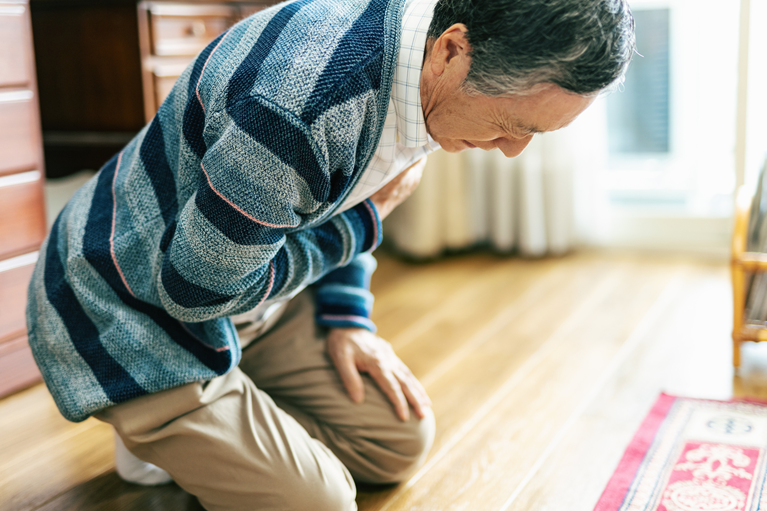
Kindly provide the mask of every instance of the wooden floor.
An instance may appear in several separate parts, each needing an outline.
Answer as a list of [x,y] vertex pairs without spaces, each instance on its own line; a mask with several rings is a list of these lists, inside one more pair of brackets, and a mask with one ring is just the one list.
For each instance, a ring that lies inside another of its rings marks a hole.
[[[360,488],[358,502],[361,510],[491,510],[590,511],[644,415],[661,391],[679,395],[725,399],[734,395],[767,396],[767,346],[744,346],[744,366],[739,377],[733,377],[729,336],[731,325],[731,292],[726,264],[669,257],[598,253],[581,253],[558,259],[527,261],[483,254],[454,257],[432,264],[411,264],[381,255],[373,284],[376,301],[374,318],[384,336],[429,390],[437,420],[437,438],[426,465],[407,483],[387,488]],[[198,502],[174,485],[147,489],[122,483],[114,473],[111,429],[93,419],[74,425],[60,417],[44,387],[37,386],[0,401],[0,510],[200,510]]]

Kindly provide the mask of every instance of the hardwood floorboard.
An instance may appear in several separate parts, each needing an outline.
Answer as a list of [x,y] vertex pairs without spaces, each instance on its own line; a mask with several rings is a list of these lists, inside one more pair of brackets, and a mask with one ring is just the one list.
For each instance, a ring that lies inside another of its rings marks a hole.
[[58,412],[46,388],[41,384],[0,401],[0,476],[0,508],[4,511],[25,511],[33,509],[59,494],[108,470],[113,466],[113,455],[110,428],[93,419],[77,424],[66,421]]
[[661,391],[682,396],[729,400],[732,392],[732,368],[729,364],[731,349],[729,343],[723,342],[729,334],[732,324],[729,314],[722,314],[731,307],[729,286],[723,268],[700,267],[693,269],[678,300],[674,301],[639,339],[635,350],[604,383],[582,414],[574,422],[550,457],[542,462],[539,470],[525,487],[499,509],[503,511],[539,509],[566,509],[589,511],[594,507],[629,442]]
[[36,510],[39,511],[131,511],[140,510],[163,511],[204,511],[198,500],[174,484],[148,488],[126,483],[119,478],[115,472],[108,472],[66,492]]
[[34,509],[60,494],[108,471],[113,468],[112,433],[110,429],[94,420],[91,424],[72,430],[70,434],[55,435],[44,440],[44,448],[32,449],[26,456],[18,457],[7,463],[3,460],[0,478],[3,482],[0,491],[3,496],[3,511],[25,511]]
[[[440,309],[442,303],[449,300],[454,293],[488,268],[497,264],[498,258],[490,255],[482,254],[466,258],[450,258],[429,264],[400,262],[398,266],[402,268],[408,275],[406,279],[398,279],[399,284],[391,285],[386,282],[387,276],[380,278],[375,271],[371,285],[376,299],[374,307],[374,319],[377,323],[379,335],[391,341],[408,329],[412,324],[421,322],[433,310]],[[385,256],[378,258],[385,261]]]
[[[374,318],[381,336],[391,341],[401,358],[424,383],[432,399],[438,427],[436,441],[425,466],[406,484],[385,487],[359,486],[357,500],[361,511],[434,510],[506,510],[591,511],[633,433],[659,392],[725,399],[733,394],[767,397],[767,345],[744,346],[744,365],[734,380],[730,363],[731,293],[726,265],[701,263],[681,258],[586,252],[558,259],[522,260],[485,254],[454,256],[427,264],[405,262],[381,253],[372,286],[376,299]],[[0,401],[0,511],[111,510],[200,511],[200,503],[173,484],[149,489],[121,482],[114,472],[111,428],[92,419],[76,425],[61,418],[44,386],[39,385]]]
[[[423,509],[493,509],[501,505],[546,447],[547,441],[556,434],[600,376],[602,367],[606,366],[669,281],[654,270],[619,267],[604,277],[580,302],[571,305],[565,320],[550,334],[541,337],[533,354],[521,357],[518,369],[508,362],[518,356],[517,344],[521,339],[512,328],[498,336],[497,342],[488,342],[443,378],[450,383],[460,372],[464,385],[468,376],[475,374],[484,381],[495,379],[494,390],[486,399],[480,392],[478,401],[482,407],[471,406],[468,411],[457,403],[470,402],[476,385],[468,385],[472,390],[463,400],[449,399],[453,406],[441,408],[442,391],[436,384],[430,388],[438,423],[448,439],[434,451],[433,458],[409,483],[398,490],[382,509],[388,510]],[[453,434],[445,421],[462,425]],[[499,372],[499,377],[491,378],[493,368]],[[634,290],[628,297],[625,292],[626,288]],[[506,364],[513,367],[504,371]]]

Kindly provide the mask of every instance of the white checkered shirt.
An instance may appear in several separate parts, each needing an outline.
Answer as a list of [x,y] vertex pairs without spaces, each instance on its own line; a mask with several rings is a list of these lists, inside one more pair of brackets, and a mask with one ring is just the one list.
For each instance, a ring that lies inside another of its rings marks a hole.
[[363,201],[412,164],[440,146],[428,136],[423,115],[419,89],[427,32],[437,0],[406,0],[399,54],[394,74],[392,90],[387,115],[379,144],[371,161],[339,211],[343,211]]

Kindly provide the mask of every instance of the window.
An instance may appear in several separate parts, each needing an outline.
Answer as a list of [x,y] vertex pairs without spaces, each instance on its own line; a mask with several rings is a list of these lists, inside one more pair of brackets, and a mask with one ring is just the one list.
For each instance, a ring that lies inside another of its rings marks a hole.
[[608,130],[609,150],[612,155],[629,154],[665,154],[669,152],[670,143],[669,112],[669,30],[670,12],[668,8],[640,10],[635,12],[636,32],[637,43],[642,55],[634,59],[627,73],[622,93],[609,95],[608,100]]
[[723,2],[719,0],[635,0],[631,3],[636,22],[637,50],[622,88],[606,97],[609,159],[605,180],[610,207],[696,216],[726,216],[730,214],[734,184],[734,162],[738,48],[739,1]]

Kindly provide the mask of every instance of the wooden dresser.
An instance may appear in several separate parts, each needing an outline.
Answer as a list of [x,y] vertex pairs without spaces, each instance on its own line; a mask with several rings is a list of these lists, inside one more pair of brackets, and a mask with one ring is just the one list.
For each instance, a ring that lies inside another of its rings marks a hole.
[[43,160],[29,8],[27,0],[0,0],[0,397],[39,380],[40,376],[27,343],[25,314],[28,283],[38,255],[38,249],[46,233],[43,193]]
[[[27,342],[25,310],[28,283],[46,230],[43,190],[43,176],[60,177],[86,168],[97,170],[150,120],[177,78],[193,57],[220,33],[240,19],[268,6],[269,1],[229,2],[210,0],[203,2],[138,2],[125,0],[31,0],[0,0],[0,397],[41,379]],[[43,143],[46,161],[43,165]]]
[[241,19],[276,2],[268,0],[232,1],[207,0],[203,1],[65,0],[31,0],[47,175],[51,177],[64,176],[83,169],[97,169],[124,146],[152,117],[180,74],[197,53],[224,30]]

